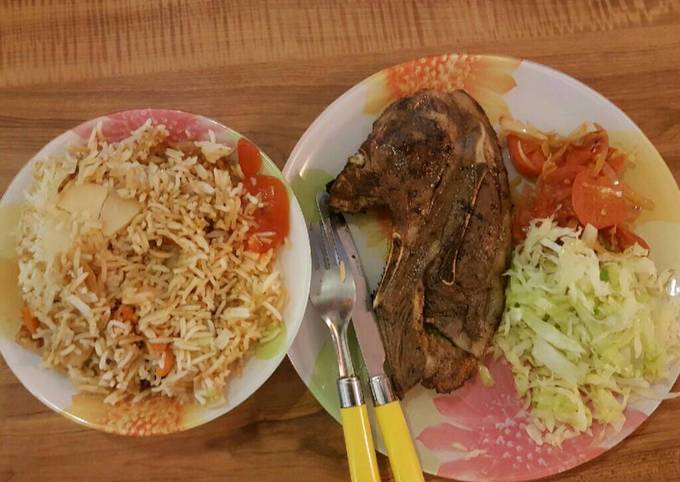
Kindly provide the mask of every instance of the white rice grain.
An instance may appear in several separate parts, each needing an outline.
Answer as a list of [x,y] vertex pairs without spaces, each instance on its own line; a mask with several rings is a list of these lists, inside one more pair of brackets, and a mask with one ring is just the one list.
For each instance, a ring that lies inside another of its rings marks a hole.
[[[277,332],[286,295],[272,250],[262,254],[245,251],[256,209],[262,204],[259,198],[248,193],[243,184],[243,175],[237,161],[217,162],[231,154],[233,147],[217,143],[213,132],[188,152],[168,140],[168,129],[148,120],[125,139],[111,144],[102,137],[100,125],[94,129],[86,143],[70,147],[65,154],[34,164],[34,182],[26,193],[27,205],[19,224],[19,280],[26,302],[41,324],[28,342],[42,345],[42,365],[65,370],[78,389],[105,395],[105,403],[136,402],[161,394],[186,402],[206,403],[220,401],[229,378],[255,344]],[[101,219],[57,209],[55,201],[61,186],[97,184],[127,200],[135,200],[142,209],[113,235],[103,235]],[[159,377],[155,372],[169,357],[172,352],[175,362],[167,376]],[[260,240],[271,239],[271,233],[258,233]],[[162,353],[150,348],[150,344],[161,345]]]

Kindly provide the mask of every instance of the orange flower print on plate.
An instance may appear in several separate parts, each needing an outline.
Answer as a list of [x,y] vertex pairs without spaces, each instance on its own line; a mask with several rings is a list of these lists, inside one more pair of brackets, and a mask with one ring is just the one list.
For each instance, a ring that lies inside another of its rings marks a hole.
[[73,396],[72,405],[65,411],[87,425],[96,427],[106,431],[123,435],[144,436],[174,433],[195,425],[194,419],[197,414],[199,407],[194,404],[181,405],[178,401],[166,397],[156,396],[145,399],[135,403],[128,401],[122,401],[115,405],[108,405],[103,402],[103,396],[94,394],[80,393]]
[[464,89],[481,104],[492,122],[496,122],[501,115],[510,113],[503,96],[517,85],[512,75],[522,61],[503,57],[448,54],[438,56],[426,57],[392,67],[379,72],[369,79],[369,90],[364,108],[364,112],[377,116],[393,101],[426,88],[447,91],[458,89]]

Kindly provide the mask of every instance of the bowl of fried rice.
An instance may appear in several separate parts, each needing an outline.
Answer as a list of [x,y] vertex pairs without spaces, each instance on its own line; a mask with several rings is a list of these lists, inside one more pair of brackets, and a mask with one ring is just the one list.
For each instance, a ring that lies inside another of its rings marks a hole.
[[306,305],[310,276],[309,244],[301,209],[275,164],[248,139],[221,124],[201,116],[172,110],[142,109],[112,114],[88,121],[52,140],[22,169],[3,196],[0,213],[0,283],[5,299],[0,304],[0,351],[13,372],[31,393],[55,410],[79,422],[110,432],[133,435],[170,433],[202,424],[233,409],[259,388],[279,365],[299,328]]

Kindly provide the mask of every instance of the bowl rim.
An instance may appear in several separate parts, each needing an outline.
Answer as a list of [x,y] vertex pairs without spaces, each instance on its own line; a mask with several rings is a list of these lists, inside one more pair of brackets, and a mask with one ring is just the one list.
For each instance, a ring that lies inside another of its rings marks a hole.
[[[32,165],[38,160],[66,147],[78,139],[87,140],[77,132],[79,129],[92,128],[99,122],[105,122],[113,116],[123,116],[127,114],[148,112],[150,116],[159,113],[168,113],[172,115],[190,116],[206,125],[205,131],[212,130],[236,139],[245,138],[257,146],[267,170],[266,174],[275,176],[283,182],[288,192],[289,204],[290,231],[287,241],[281,249],[286,249],[293,234],[297,237],[296,243],[303,243],[290,251],[291,257],[304,253],[301,259],[296,259],[296,270],[294,274],[288,273],[279,265],[288,292],[287,307],[292,306],[293,316],[284,321],[286,328],[286,338],[276,355],[265,360],[256,382],[246,384],[238,393],[231,393],[231,383],[227,382],[226,391],[229,392],[224,403],[215,407],[199,406],[208,412],[203,417],[192,417],[191,421],[182,423],[175,432],[187,430],[202,425],[230,412],[254,394],[273,374],[283,361],[301,326],[305,311],[311,282],[311,258],[308,234],[301,208],[292,188],[280,169],[259,145],[243,134],[209,117],[177,109],[145,107],[110,112],[82,122],[60,133],[47,142],[29,159],[16,172],[0,198],[0,206],[17,203],[14,199],[24,198],[24,189],[29,185]],[[69,411],[68,407],[62,407],[32,380],[30,373],[25,373],[18,364],[11,362],[5,354],[5,349],[15,348],[19,350],[26,350],[10,338],[6,348],[0,342],[0,353],[14,375],[31,394],[52,410],[79,424],[97,430],[110,431],[100,423],[93,420],[86,420]],[[74,392],[70,397],[82,392],[78,391],[67,376],[50,369],[40,369],[49,371],[51,376],[61,377],[72,386]],[[244,368],[256,358],[252,351],[244,361]],[[290,289],[291,285],[295,285],[295,290]]]

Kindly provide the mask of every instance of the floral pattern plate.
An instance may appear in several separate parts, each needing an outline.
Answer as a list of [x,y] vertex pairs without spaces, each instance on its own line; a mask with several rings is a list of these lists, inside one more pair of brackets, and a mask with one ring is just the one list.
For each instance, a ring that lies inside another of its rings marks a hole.
[[[567,133],[584,121],[596,122],[608,129],[613,145],[621,147],[635,157],[635,165],[627,171],[625,179],[636,191],[654,200],[656,208],[641,217],[635,229],[651,244],[651,255],[659,268],[680,268],[680,250],[672,243],[680,237],[680,191],[662,158],[637,126],[617,107],[592,89],[564,74],[532,62],[493,56],[470,56],[453,54],[419,59],[378,72],[355,86],[330,105],[309,128],[297,144],[284,169],[284,174],[292,185],[308,221],[315,219],[313,195],[338,173],[370,132],[372,123],[392,101],[426,87],[446,90],[458,88],[465,89],[481,104],[494,125],[503,113],[532,123],[541,129]],[[494,387],[486,388],[477,376],[452,394],[442,396],[419,387],[410,390],[402,403],[425,471],[439,476],[464,480],[524,480],[544,477],[564,471],[590,460],[614,446],[639,426],[658,406],[658,401],[643,401],[628,407],[625,424],[619,432],[595,425],[590,433],[567,441],[559,448],[536,445],[524,431],[527,414],[522,400],[517,398],[511,371],[504,362],[487,359],[486,363],[495,379]],[[308,307],[299,333],[289,352],[289,357],[302,379],[326,410],[338,420],[339,412],[335,385],[337,367],[326,329],[312,308]],[[371,284],[374,288],[382,271],[390,230],[379,216],[350,217],[350,224]],[[678,373],[677,367],[662,388],[669,390]],[[510,179],[518,175],[506,158]],[[384,452],[382,442],[377,440],[378,447]]]
[[[172,140],[208,140],[210,130],[214,133],[217,141],[234,146],[242,135],[208,118],[179,111],[154,109],[139,109],[103,116],[84,123],[64,133],[50,142],[19,172],[0,201],[0,333],[0,352],[16,376],[31,393],[52,409],[82,424],[105,431],[127,435],[150,435],[172,433],[200,425],[228,412],[245,400],[266,381],[283,359],[299,328],[307,301],[311,267],[307,232],[301,210],[293,195],[289,193],[291,227],[288,240],[278,253],[279,265],[289,292],[288,302],[283,311],[285,330],[274,339],[258,346],[247,360],[240,374],[229,381],[225,395],[226,403],[208,407],[197,404],[180,404],[175,400],[164,397],[153,397],[134,404],[125,401],[114,406],[103,403],[102,396],[77,392],[66,376],[40,367],[40,357],[16,344],[14,340],[21,322],[21,293],[17,282],[18,268],[12,231],[18,219],[24,197],[23,193],[31,181],[31,165],[35,160],[59,153],[69,144],[86,141],[95,125],[101,123],[103,136],[111,142],[123,139],[150,118],[155,122],[165,124]],[[262,151],[264,173],[282,178],[280,171]]]

